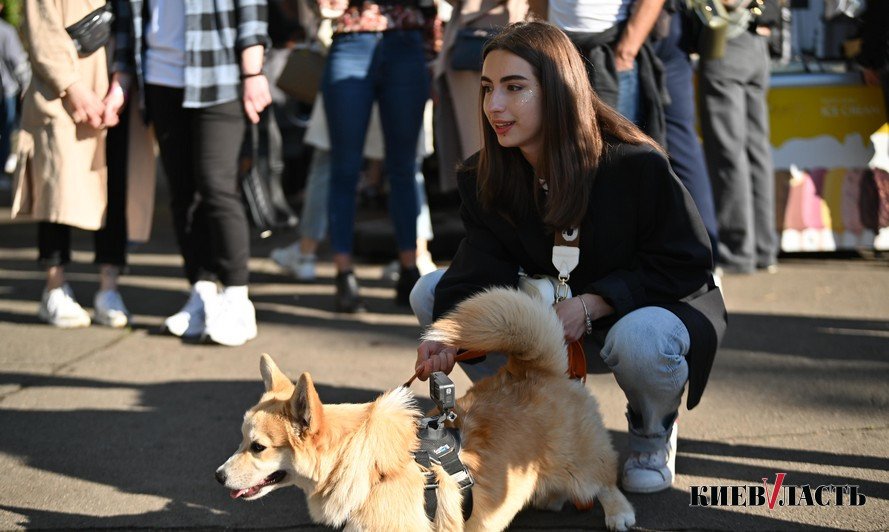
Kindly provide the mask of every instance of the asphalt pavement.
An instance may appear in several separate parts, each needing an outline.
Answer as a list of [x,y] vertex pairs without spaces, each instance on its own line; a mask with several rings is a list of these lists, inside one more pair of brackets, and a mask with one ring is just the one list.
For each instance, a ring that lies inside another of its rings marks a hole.
[[[36,316],[43,279],[36,263],[36,225],[10,222],[7,208],[0,213],[0,529],[229,529],[324,530],[311,522],[302,493],[295,488],[282,489],[255,503],[231,500],[212,473],[238,446],[242,414],[263,391],[258,370],[260,353],[271,353],[289,376],[310,371],[324,402],[363,402],[407,380],[420,330],[410,312],[393,304],[393,283],[381,279],[382,264],[361,264],[357,270],[371,312],[357,317],[333,313],[333,265],[322,260],[316,284],[296,284],[266,258],[272,247],[290,242],[294,236],[282,233],[253,243],[251,293],[258,312],[259,338],[240,348],[229,348],[188,342],[160,333],[161,320],[184,303],[188,289],[161,205],[153,240],[131,253],[131,272],[122,279],[122,294],[134,316],[132,327],[120,331],[98,326],[80,330],[59,330],[40,323]],[[672,489],[655,495],[631,495],[640,529],[750,530],[819,529],[886,530],[889,505],[889,267],[885,259],[825,256],[783,258],[777,273],[726,277],[723,282],[731,321],[701,405],[680,415],[678,478]],[[522,512],[511,525],[513,530],[593,530],[605,528],[600,506],[588,511]],[[586,386],[598,399],[616,447],[625,455],[626,427],[623,396],[610,375],[590,375]],[[78,233],[69,279],[80,302],[90,308],[97,281],[89,237]],[[783,472],[783,487],[773,508],[756,494],[767,478],[768,495]],[[464,374],[454,373],[459,391],[469,386]],[[424,383],[413,385],[418,396],[428,396]],[[846,494],[842,507],[836,504],[836,492]],[[854,507],[844,486],[854,487]]]

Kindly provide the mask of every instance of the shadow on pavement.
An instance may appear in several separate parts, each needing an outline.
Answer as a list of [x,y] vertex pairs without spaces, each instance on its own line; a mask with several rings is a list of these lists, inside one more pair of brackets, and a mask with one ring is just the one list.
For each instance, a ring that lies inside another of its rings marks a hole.
[[[729,327],[720,348],[801,356],[816,359],[853,360],[879,362],[888,362],[887,344],[889,340],[889,321],[751,314],[737,312],[729,314]],[[855,337],[855,350],[849,350],[850,337]]]

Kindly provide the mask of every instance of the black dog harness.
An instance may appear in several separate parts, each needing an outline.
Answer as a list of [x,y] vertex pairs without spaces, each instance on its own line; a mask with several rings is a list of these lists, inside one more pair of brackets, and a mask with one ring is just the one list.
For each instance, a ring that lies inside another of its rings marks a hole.
[[[455,429],[443,427],[444,415],[440,418],[423,418],[420,422],[417,435],[420,439],[420,449],[414,453],[415,461],[423,468],[426,481],[424,488],[425,510],[429,520],[433,522],[437,510],[438,502],[437,494],[438,484],[435,474],[431,469],[432,463],[441,466],[457,483],[463,496],[462,507],[464,521],[468,520],[471,515],[473,507],[472,488],[474,481],[468,470],[460,460],[459,455],[461,441],[459,432]],[[450,416],[457,417],[451,411]]]

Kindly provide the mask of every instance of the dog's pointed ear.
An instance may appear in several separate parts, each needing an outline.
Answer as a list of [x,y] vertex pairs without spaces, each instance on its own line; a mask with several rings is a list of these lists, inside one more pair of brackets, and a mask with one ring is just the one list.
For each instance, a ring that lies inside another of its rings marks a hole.
[[291,410],[293,414],[293,421],[300,429],[302,433],[311,434],[315,434],[320,431],[323,424],[323,407],[312,380],[309,373],[303,373],[300,377],[297,383],[291,399]]
[[278,367],[270,355],[263,353],[261,356],[260,369],[266,392],[276,392],[283,391],[293,386],[290,380]]

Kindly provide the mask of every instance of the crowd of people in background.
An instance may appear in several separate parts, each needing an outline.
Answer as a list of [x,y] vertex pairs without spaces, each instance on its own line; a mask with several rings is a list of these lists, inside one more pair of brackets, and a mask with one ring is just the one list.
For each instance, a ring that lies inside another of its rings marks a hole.
[[[333,310],[346,313],[366,311],[353,261],[357,192],[362,170],[386,182],[397,251],[395,302],[406,306],[417,279],[436,269],[427,246],[433,235],[421,162],[434,151],[438,164],[437,191],[455,191],[460,165],[484,146],[479,118],[481,67],[465,60],[463,46],[469,34],[490,38],[498,29],[522,20],[544,20],[564,31],[584,60],[590,85],[601,100],[639,128],[665,150],[674,173],[690,193],[708,235],[714,274],[776,270],[778,246],[768,121],[769,35],[780,23],[781,0],[720,0],[733,16],[722,58],[701,57],[694,86],[695,39],[689,36],[689,3],[682,0],[455,0],[448,3],[423,0],[232,0],[216,2],[145,0],[27,0],[20,30],[0,21],[0,163],[16,160],[12,216],[36,221],[40,264],[47,276],[39,308],[40,319],[59,327],[84,327],[93,322],[123,328],[132,319],[117,284],[126,269],[128,245],[149,239],[154,207],[154,145],[169,186],[173,224],[190,290],[186,303],[163,322],[167,332],[180,337],[203,336],[220,345],[239,346],[257,336],[255,311],[249,297],[250,232],[239,185],[241,147],[252,123],[265,132],[273,159],[286,150],[276,126],[285,98],[273,85],[290,48],[309,38],[326,43],[326,66],[305,139],[314,146],[295,243],[272,251],[271,259],[300,281],[314,281],[318,247],[328,236],[336,271]],[[64,273],[71,260],[71,228],[93,231],[99,280],[91,315],[76,301]],[[870,2],[862,62],[866,82],[887,85],[885,3]],[[75,45],[68,28],[106,9],[114,15],[108,44],[86,54]],[[10,148],[20,111],[21,128],[14,149]],[[698,138],[696,113],[700,119],[703,145]]]

